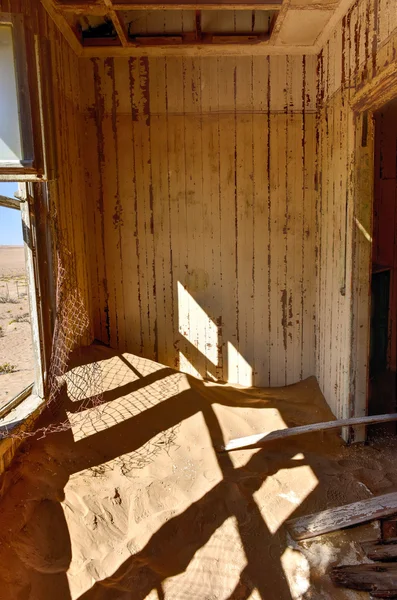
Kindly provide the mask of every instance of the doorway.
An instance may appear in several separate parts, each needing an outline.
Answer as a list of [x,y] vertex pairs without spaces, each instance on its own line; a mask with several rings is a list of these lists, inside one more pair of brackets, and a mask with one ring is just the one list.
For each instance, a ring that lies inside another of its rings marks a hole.
[[[370,350],[369,359],[369,386],[368,415],[397,412],[396,382],[397,362],[397,98],[374,112],[374,179],[371,292]],[[371,427],[368,432],[369,436],[396,434],[396,423],[392,423],[385,425]]]

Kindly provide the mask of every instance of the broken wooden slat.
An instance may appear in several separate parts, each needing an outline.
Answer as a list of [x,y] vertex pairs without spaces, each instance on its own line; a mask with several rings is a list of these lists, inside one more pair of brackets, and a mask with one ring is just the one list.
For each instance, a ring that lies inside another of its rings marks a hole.
[[397,560],[397,543],[383,543],[376,541],[370,541],[361,543],[361,547],[369,559],[376,561],[382,561]]
[[265,433],[257,434],[232,440],[219,450],[224,451],[231,451],[241,449],[245,449],[261,447],[270,441],[280,440],[300,435],[322,431],[341,428],[347,426],[363,425],[386,422],[397,421],[397,413],[391,413],[393,414],[375,415],[360,417],[356,417],[318,423],[294,427]]
[[346,565],[333,568],[330,575],[334,584],[356,590],[372,592],[379,594],[387,593],[387,596],[377,595],[377,597],[397,597],[397,564],[393,563],[378,563],[376,564]]
[[393,514],[397,511],[397,492],[393,492],[381,496],[370,498],[357,502],[301,517],[287,521],[286,525],[293,538],[297,540],[303,540],[358,524],[366,522]]

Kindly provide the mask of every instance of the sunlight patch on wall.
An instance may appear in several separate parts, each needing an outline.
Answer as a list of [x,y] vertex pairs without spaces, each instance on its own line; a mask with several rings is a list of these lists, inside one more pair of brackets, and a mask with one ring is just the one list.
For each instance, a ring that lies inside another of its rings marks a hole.
[[252,386],[252,368],[249,364],[231,343],[229,341],[227,344],[228,353],[227,351],[228,361],[228,382],[235,383],[248,387]]
[[200,351],[203,356],[216,366],[218,366],[218,327],[178,280],[177,288],[178,293],[179,333],[191,343],[196,348]]

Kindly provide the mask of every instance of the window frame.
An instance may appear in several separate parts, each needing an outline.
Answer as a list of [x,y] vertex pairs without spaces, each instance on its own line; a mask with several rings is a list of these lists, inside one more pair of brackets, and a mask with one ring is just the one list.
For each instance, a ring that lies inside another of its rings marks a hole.
[[[19,183],[18,199],[9,198],[4,196],[0,196],[0,206],[20,211],[23,236],[26,272],[31,322],[32,343],[34,366],[34,381],[7,402],[4,406],[0,407],[0,420],[24,400],[33,395],[44,401],[46,373],[49,361],[48,350],[48,330],[46,336],[46,322],[42,303],[43,281],[48,279],[39,267],[39,260],[40,250],[38,242],[36,219],[37,207],[46,197],[46,190],[39,189],[35,186],[46,186],[46,184]],[[47,246],[49,242],[45,227],[43,243]],[[50,310],[49,317],[51,318],[52,310]]]
[[24,232],[24,242],[32,326],[32,337],[35,366],[35,381],[4,405],[0,411],[0,419],[7,419],[8,414],[20,405],[18,411],[25,419],[44,402],[46,381],[49,366],[55,315],[55,283],[53,279],[51,222],[50,213],[50,198],[54,191],[51,180],[56,180],[56,157],[53,124],[51,83],[42,74],[49,66],[51,60],[49,42],[35,33],[27,25],[26,16],[19,14],[0,12],[0,23],[13,24],[14,57],[17,62],[16,73],[18,89],[23,86],[24,94],[19,93],[18,101],[24,103],[25,118],[20,120],[21,140],[29,137],[33,160],[17,164],[6,164],[0,161],[0,183],[9,181],[19,183],[20,204],[13,207],[21,209],[21,216],[25,223]]
[[28,158],[17,161],[0,161],[0,181],[40,181],[45,177],[43,153],[39,84],[36,44],[32,31],[26,27],[24,15],[0,12],[0,25],[10,25],[12,29],[13,46],[15,63],[15,69],[22,154]]

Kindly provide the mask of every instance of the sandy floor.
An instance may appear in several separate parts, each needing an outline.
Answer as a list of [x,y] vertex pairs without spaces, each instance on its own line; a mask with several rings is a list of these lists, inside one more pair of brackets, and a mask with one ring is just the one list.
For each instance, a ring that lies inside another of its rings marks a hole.
[[68,385],[67,414],[73,429],[25,443],[3,482],[5,492],[0,505],[0,598],[9,600],[144,600],[273,600],[369,598],[364,594],[334,588],[327,575],[330,565],[352,563],[363,560],[358,541],[377,537],[376,527],[370,524],[297,544],[289,538],[284,525],[288,518],[397,489],[397,448],[394,442],[364,447],[345,447],[334,432],[310,435],[267,445],[265,449],[218,455],[213,448],[234,437],[332,418],[314,378],[284,389],[245,389],[205,383],[155,363],[127,354],[116,356],[100,345],[80,354],[79,363],[100,362],[105,391],[101,407],[78,414],[75,389],[84,389],[86,366],[76,368]]
[[27,290],[24,251],[23,247],[14,247],[0,246],[0,407],[33,382],[34,376],[32,341]]

